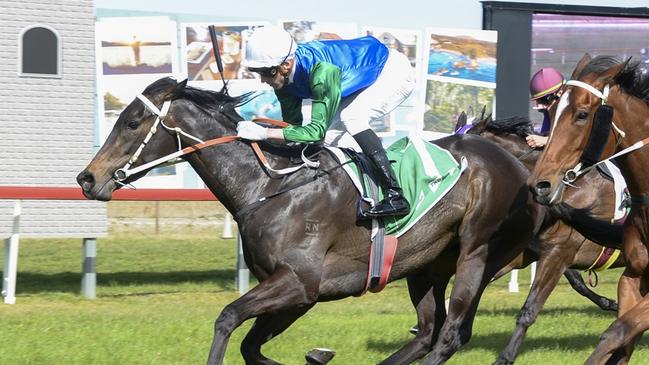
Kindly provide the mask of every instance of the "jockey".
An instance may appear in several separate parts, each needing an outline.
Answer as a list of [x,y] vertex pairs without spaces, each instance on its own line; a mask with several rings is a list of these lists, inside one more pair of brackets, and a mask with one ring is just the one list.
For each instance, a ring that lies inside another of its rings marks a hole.
[[[379,175],[379,181],[386,198],[366,212],[366,216],[373,217],[409,214],[410,207],[395,176],[380,140],[371,128],[369,122],[382,117],[403,102],[414,89],[414,72],[406,56],[394,50],[390,50],[375,38],[370,36],[348,40],[314,41],[298,45],[284,29],[272,26],[256,28],[248,39],[242,65],[259,74],[262,81],[273,88],[280,103],[284,120],[293,124],[283,129],[268,129],[249,121],[238,122],[237,130],[240,137],[250,140],[271,139],[304,143],[321,141],[330,136],[327,132],[335,118],[340,129],[349,133],[372,162]],[[301,108],[303,99],[312,99],[311,121],[302,127],[303,118]]]
[[533,108],[542,112],[544,117],[540,133],[542,135],[529,135],[526,139],[529,146],[533,148],[540,148],[544,147],[548,139],[547,135],[550,131],[552,122],[549,111],[551,106],[559,99],[562,92],[562,87],[565,82],[564,76],[554,68],[549,67],[541,69],[535,73],[530,82],[530,88],[531,100],[535,101],[537,105]]

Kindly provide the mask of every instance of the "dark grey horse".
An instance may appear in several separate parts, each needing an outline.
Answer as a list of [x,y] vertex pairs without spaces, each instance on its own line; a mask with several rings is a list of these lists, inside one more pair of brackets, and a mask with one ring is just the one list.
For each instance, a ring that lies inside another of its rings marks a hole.
[[[255,288],[225,307],[217,318],[208,364],[222,364],[230,334],[247,319],[255,318],[255,322],[240,346],[246,364],[278,364],[261,353],[262,345],[281,333],[317,303],[359,295],[365,288],[368,266],[370,223],[356,220],[358,193],[335,159],[326,152],[319,153],[320,169],[303,169],[282,178],[274,178],[261,166],[248,141],[235,140],[189,154],[184,157],[237,221],[242,238],[246,263],[259,282]],[[539,206],[530,200],[525,181],[528,174],[524,166],[510,154],[490,141],[474,136],[452,136],[436,142],[459,159],[466,156],[468,166],[455,187],[413,227],[401,237],[389,281],[407,278],[411,298],[417,312],[419,331],[416,337],[382,363],[387,364],[406,364],[425,356],[424,364],[444,364],[471,336],[472,324],[481,295],[494,274],[521,252],[540,223]],[[247,98],[192,88],[167,77],[148,86],[143,94],[159,109],[164,101],[172,101],[164,122],[168,128],[181,128],[183,148],[196,143],[187,134],[206,140],[235,134],[236,123],[241,119],[234,109]],[[115,175],[137,151],[157,117],[139,100],[134,100],[121,114],[106,142],[89,165],[76,178],[89,199],[110,200],[114,190],[120,187]],[[134,168],[178,149],[174,130],[159,129],[142,149]],[[264,143],[261,148],[272,166],[285,168],[300,151]],[[447,313],[444,307],[444,293],[452,274],[456,275]],[[126,178],[122,183],[128,183],[145,174],[146,170]],[[286,191],[257,204],[260,198],[273,195],[280,191]]]

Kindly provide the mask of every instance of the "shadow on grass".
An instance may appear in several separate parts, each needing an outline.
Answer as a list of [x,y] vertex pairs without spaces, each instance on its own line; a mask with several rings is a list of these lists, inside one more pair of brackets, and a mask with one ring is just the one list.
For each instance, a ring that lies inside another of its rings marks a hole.
[[[612,311],[605,311],[592,304],[593,305],[586,308],[582,307],[556,307],[554,306],[542,309],[539,315],[540,318],[545,315],[560,316],[566,314],[586,314],[592,317],[609,317],[613,320],[616,316],[616,313]],[[512,323],[515,324],[515,319],[520,311],[520,307],[518,308],[507,308],[492,310],[484,310],[478,309],[478,316],[504,316],[512,318]]]
[[[589,334],[562,336],[558,334],[555,336],[550,335],[541,337],[525,338],[518,355],[528,352],[533,352],[539,349],[550,349],[580,351],[585,350],[592,349],[598,344],[600,334]],[[473,335],[470,340],[465,346],[461,347],[459,351],[467,351],[473,349],[481,349],[491,351],[494,355],[494,360],[505,347],[510,339],[512,333],[503,332],[489,334]],[[391,348],[393,352],[404,346],[406,342],[373,340],[367,341],[367,347],[369,351],[383,352]],[[649,339],[646,338],[641,340],[636,349],[649,349]]]
[[[186,283],[212,283],[215,287],[233,291],[236,269],[224,269],[222,270],[187,271],[155,272],[129,272],[97,273],[97,287],[129,286],[134,285],[170,285]],[[17,279],[17,293],[31,293],[58,292],[79,293],[81,280],[81,273],[71,272],[65,272],[53,274],[47,274],[28,272],[19,272]]]

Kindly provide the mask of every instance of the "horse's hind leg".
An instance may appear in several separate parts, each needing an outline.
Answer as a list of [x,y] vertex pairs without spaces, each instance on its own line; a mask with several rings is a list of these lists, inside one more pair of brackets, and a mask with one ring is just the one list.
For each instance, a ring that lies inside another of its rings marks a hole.
[[258,316],[249,332],[245,337],[241,344],[241,353],[247,365],[278,365],[280,364],[264,356],[261,352],[262,345],[281,333],[314,306],[314,304],[306,306],[293,308],[276,313],[272,315],[267,314]]
[[471,336],[471,328],[481,294],[496,270],[485,273],[485,258],[487,254],[487,247],[484,245],[475,249],[471,254],[460,258],[455,280],[450,299],[448,315],[442,326],[438,338],[431,351],[425,358],[422,364],[429,365],[445,363]]
[[520,269],[526,267],[533,262],[538,260],[538,255],[527,249],[495,274],[491,281],[495,281],[499,279],[505,275],[516,269]]
[[[418,323],[418,331],[414,339],[409,342],[399,350],[379,364],[381,365],[396,364],[408,364],[422,357],[431,350],[432,346],[435,342],[446,317],[445,298],[444,298],[447,285],[454,271],[454,264],[453,269],[448,272],[441,273],[437,272],[424,272],[407,277],[409,291],[411,300],[417,311]],[[450,263],[456,261],[452,257]]]
[[579,271],[574,269],[568,269],[564,271],[564,275],[573,289],[578,293],[590,300],[603,310],[614,311],[618,311],[618,304],[613,300],[603,296],[601,296],[591,290],[588,287],[584,281]]

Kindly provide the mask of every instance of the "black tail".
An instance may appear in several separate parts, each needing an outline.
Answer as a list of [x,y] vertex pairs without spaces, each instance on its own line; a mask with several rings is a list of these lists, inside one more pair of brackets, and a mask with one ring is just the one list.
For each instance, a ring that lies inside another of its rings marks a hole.
[[550,211],[553,216],[563,221],[575,229],[584,236],[590,240],[604,246],[612,248],[620,249],[622,244],[622,224],[614,224],[607,220],[602,220],[594,217],[589,213],[589,209],[578,209],[564,203],[560,203],[551,207]]

